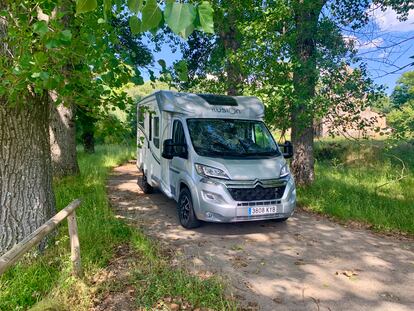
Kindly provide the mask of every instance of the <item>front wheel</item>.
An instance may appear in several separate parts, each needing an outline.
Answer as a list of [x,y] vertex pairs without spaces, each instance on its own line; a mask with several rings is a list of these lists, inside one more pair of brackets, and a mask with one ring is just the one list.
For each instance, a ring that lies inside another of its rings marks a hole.
[[177,207],[178,216],[180,223],[184,228],[189,229],[195,228],[200,226],[201,222],[197,219],[195,214],[194,212],[191,194],[189,190],[187,188],[183,188],[180,193],[180,194]]
[[153,187],[148,183],[146,175],[143,173],[142,172],[142,176],[139,177],[137,182],[139,186],[145,194],[149,194],[153,193]]

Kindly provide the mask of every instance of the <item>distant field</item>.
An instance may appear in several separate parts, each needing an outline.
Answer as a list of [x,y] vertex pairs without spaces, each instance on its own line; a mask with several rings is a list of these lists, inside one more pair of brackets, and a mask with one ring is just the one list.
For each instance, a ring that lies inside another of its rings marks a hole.
[[361,141],[357,143],[352,141],[338,140],[327,140],[316,142],[316,181],[312,186],[298,190],[300,205],[310,210],[331,215],[343,220],[357,220],[371,225],[374,229],[382,231],[397,231],[414,234],[414,146],[410,144],[401,144],[389,148],[387,141]]

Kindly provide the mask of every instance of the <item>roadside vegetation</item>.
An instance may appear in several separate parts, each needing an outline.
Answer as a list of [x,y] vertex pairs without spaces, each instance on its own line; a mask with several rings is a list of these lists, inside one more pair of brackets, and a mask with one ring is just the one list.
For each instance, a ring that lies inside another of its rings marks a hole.
[[317,177],[315,183],[308,187],[300,188],[298,195],[300,206],[315,212],[327,214],[344,221],[358,221],[366,224],[375,230],[407,233],[414,234],[414,211],[413,207],[414,197],[414,148],[413,144],[401,142],[397,145],[390,145],[390,141],[382,140],[352,141],[336,139],[316,142],[316,171]]
[[89,310],[94,296],[106,288],[97,288],[93,281],[93,276],[106,267],[113,257],[118,246],[128,244],[139,257],[139,263],[134,268],[131,284],[137,288],[137,306],[149,308],[164,297],[181,297],[195,306],[208,306],[217,309],[228,309],[232,306],[225,300],[221,284],[216,279],[204,280],[189,275],[184,271],[171,268],[166,257],[162,255],[158,247],[141,233],[127,226],[123,221],[116,219],[109,205],[106,194],[106,179],[111,168],[134,157],[134,148],[126,146],[108,145],[96,147],[96,154],[79,153],[80,176],[72,176],[55,181],[54,186],[58,209],[63,208],[75,198],[82,198],[82,203],[77,212],[77,216],[81,248],[82,263],[85,275],[81,280],[71,276],[71,268],[69,244],[66,222],[61,226],[42,256],[28,255],[0,278],[0,310],[24,310],[44,299],[36,310]]

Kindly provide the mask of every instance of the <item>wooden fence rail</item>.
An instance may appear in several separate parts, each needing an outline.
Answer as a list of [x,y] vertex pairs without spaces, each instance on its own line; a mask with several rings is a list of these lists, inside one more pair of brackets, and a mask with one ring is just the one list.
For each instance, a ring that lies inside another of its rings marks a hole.
[[13,265],[26,253],[36,245],[38,244],[65,219],[68,218],[68,223],[71,248],[71,258],[73,265],[73,271],[76,276],[80,277],[82,274],[80,252],[80,246],[79,242],[76,218],[75,210],[81,203],[80,199],[76,199],[41,226],[16,245],[10,250],[0,257],[0,275],[4,273],[7,269]]

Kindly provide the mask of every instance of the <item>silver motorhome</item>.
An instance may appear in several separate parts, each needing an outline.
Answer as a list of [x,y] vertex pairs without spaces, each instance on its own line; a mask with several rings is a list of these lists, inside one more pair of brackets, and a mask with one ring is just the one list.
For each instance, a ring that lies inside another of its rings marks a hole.
[[138,182],[144,193],[151,193],[155,187],[177,202],[178,219],[183,227],[192,228],[199,226],[201,221],[216,222],[233,222],[269,219],[286,220],[293,214],[296,204],[296,195],[295,184],[285,160],[293,154],[290,142],[279,147],[263,122],[264,112],[264,105],[255,97],[178,93],[170,91],[158,91],[137,103],[138,136],[137,167],[143,173]]

